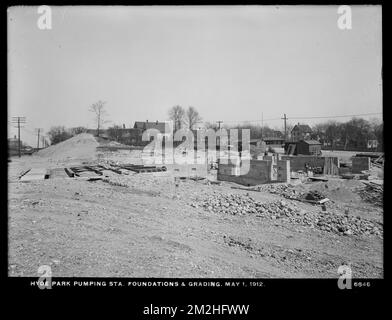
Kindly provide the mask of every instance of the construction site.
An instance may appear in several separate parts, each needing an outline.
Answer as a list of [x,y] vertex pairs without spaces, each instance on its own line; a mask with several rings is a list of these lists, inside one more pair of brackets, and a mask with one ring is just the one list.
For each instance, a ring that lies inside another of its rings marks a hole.
[[227,154],[219,153],[216,158],[193,164],[152,164],[146,160],[145,150],[85,133],[81,133],[60,143],[46,147],[32,154],[9,158],[9,199],[9,275],[35,277],[39,266],[50,265],[54,277],[157,277],[336,278],[339,265],[350,265],[354,276],[360,278],[383,278],[383,154],[342,151],[323,151],[308,155],[295,154],[289,145],[281,152],[273,152],[259,144],[247,154],[231,151]]
[[157,278],[243,279],[242,284],[268,278],[329,278],[336,290],[348,288],[352,279],[384,279],[384,122],[382,5],[335,5],[246,5],[62,6],[10,6],[7,10],[7,42],[8,242],[8,276],[21,283],[24,277],[29,288],[45,278],[47,284],[58,277]]

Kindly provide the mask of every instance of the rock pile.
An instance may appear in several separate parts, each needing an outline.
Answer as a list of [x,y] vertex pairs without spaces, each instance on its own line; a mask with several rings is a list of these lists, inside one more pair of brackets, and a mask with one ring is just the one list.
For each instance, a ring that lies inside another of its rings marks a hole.
[[377,205],[375,206],[383,207],[383,186],[372,183],[371,183],[365,185],[365,187],[358,188],[357,191],[361,198],[365,201]]
[[299,191],[292,187],[288,185],[282,184],[266,184],[257,187],[259,191],[266,191],[271,193],[280,195],[288,199],[298,199],[303,197],[304,193]]
[[258,217],[275,220],[278,219],[282,221],[310,227],[342,235],[368,235],[373,234],[379,236],[383,235],[382,226],[378,226],[372,222],[358,217],[343,215],[339,215],[331,213],[318,211],[308,212],[297,207],[297,205],[280,200],[269,202],[261,202],[254,199],[248,195],[216,193],[207,197],[199,203],[192,202],[191,206],[198,208],[200,206],[206,211],[220,214],[243,215],[254,215]]
[[[263,203],[255,200],[249,195],[231,194],[215,194],[203,200],[201,206],[206,210],[211,212],[227,214],[238,215],[254,214],[265,215],[273,219],[285,216],[290,216],[298,208],[294,205],[290,205],[283,201],[275,201],[267,203]],[[197,207],[197,204],[192,203],[191,206]]]
[[319,229],[336,233],[342,233],[346,235],[368,235],[373,234],[379,236],[383,236],[383,231],[381,227],[376,225],[372,222],[365,219],[361,219],[360,217],[344,215],[333,215],[323,212],[318,214],[317,220],[316,224]]

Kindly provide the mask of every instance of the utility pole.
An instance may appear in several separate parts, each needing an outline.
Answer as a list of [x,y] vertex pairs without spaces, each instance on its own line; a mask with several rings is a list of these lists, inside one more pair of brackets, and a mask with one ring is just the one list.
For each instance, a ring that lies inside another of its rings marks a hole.
[[26,118],[24,117],[12,117],[12,123],[15,125],[13,126],[18,128],[18,154],[20,158],[21,156],[21,145],[20,134],[20,130],[21,124],[25,124],[26,122]]
[[39,148],[39,144],[40,134],[41,128],[37,128],[37,130],[36,128],[38,136],[37,141],[37,151]]
[[289,119],[285,116],[287,115],[285,113],[283,118],[280,119],[284,120],[284,128],[285,136],[284,134],[285,138],[285,142],[287,139],[287,126],[286,121]]
[[[220,136],[218,136],[216,142],[218,148],[220,149]],[[223,123],[223,121],[217,121],[218,125],[218,129],[219,131],[221,127],[221,123]]]
[[261,114],[261,140],[263,140],[263,111]]

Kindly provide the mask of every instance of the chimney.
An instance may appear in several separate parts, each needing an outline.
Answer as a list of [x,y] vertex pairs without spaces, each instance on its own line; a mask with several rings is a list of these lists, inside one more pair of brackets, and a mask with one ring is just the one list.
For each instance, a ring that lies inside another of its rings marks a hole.
[[148,120],[145,121],[148,123]]
[[123,129],[125,129],[125,124],[123,124]]
[[158,124],[158,120],[156,120],[156,124]]

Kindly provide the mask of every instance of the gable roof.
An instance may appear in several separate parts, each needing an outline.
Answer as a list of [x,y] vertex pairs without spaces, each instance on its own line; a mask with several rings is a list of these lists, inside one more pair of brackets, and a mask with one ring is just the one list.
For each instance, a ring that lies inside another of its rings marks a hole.
[[297,126],[296,124],[292,130],[293,133],[293,131],[308,132],[312,132],[312,130],[309,125],[303,124],[297,124]]

